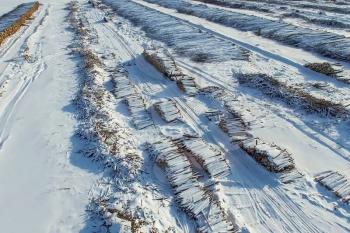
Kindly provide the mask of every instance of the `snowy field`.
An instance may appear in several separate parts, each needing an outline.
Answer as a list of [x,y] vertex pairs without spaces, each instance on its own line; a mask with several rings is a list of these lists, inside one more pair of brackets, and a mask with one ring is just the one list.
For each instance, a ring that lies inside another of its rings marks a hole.
[[263,0],[61,0],[55,1],[41,0],[38,10],[34,1],[18,0],[0,0],[0,91],[0,232],[14,233],[27,232],[43,233],[138,232],[254,232],[258,233],[277,232],[350,232],[350,3],[346,1],[310,0]]

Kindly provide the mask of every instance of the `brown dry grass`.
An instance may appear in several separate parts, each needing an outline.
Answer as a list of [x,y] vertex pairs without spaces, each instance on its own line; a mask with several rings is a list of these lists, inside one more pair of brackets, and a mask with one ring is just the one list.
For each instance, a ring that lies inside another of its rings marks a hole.
[[14,34],[19,30],[21,26],[25,24],[25,22],[31,18],[33,14],[37,11],[40,5],[39,2],[35,2],[31,8],[16,21],[11,25],[4,30],[5,31],[0,32],[0,45],[2,45],[7,38]]

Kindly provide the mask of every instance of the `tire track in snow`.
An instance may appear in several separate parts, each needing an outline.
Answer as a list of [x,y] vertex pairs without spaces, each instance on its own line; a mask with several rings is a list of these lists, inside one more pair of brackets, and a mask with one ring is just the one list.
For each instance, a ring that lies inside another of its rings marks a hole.
[[[10,74],[4,74],[9,76],[11,80],[9,80],[10,84],[9,85],[13,84],[13,89],[6,93],[6,101],[2,107],[0,102],[0,106],[2,110],[2,114],[0,114],[0,149],[2,148],[5,142],[10,135],[10,131],[11,125],[10,121],[18,103],[23,97],[30,86],[41,73],[46,69],[46,65],[43,59],[42,50],[42,42],[39,40],[42,38],[35,38],[41,33],[41,29],[44,25],[45,21],[49,14],[49,8],[46,8],[45,13],[36,26],[33,33],[28,37],[26,39],[20,49],[18,56],[22,56],[26,48],[34,48],[33,53],[34,57],[34,62],[28,61],[23,57],[16,60],[16,63],[12,64],[12,62],[5,71],[9,69]],[[11,82],[17,81],[17,83],[12,84]],[[34,41],[30,41],[33,39],[34,37]]]

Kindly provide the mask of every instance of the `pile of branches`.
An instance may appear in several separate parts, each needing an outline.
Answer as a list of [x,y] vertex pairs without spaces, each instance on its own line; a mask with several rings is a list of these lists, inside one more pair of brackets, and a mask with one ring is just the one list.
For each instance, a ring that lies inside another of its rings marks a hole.
[[324,63],[309,63],[305,64],[305,68],[306,67],[316,72],[330,76],[334,77],[335,76],[339,73],[341,72],[341,70],[337,70],[333,68],[331,64],[327,62],[322,62]]
[[81,56],[84,63],[82,71],[84,77],[81,88],[73,102],[77,107],[78,113],[78,117],[81,122],[76,134],[87,143],[80,152],[96,161],[99,161],[112,170],[112,174],[121,180],[130,181],[137,178],[142,164],[142,158],[138,155],[135,144],[131,139],[131,132],[126,128],[121,126],[111,115],[107,106],[110,98],[109,93],[103,86],[103,75],[99,72],[103,67],[103,63],[95,53],[87,47],[89,43],[87,39],[89,35],[86,25],[82,25],[82,17],[79,13],[77,2],[71,2],[70,7],[71,13],[69,17],[72,23],[73,28],[76,32],[76,37],[79,42],[73,50]]
[[323,116],[327,116],[344,118],[348,117],[349,113],[345,106],[339,103],[332,102],[332,101],[317,97],[305,91],[301,88],[290,86],[268,75],[264,74],[242,74],[237,76],[240,84],[244,84],[250,87],[257,88],[265,94],[273,98],[278,98],[280,99],[289,105],[296,106],[301,108],[307,112],[317,113]]
[[[139,209],[134,213],[130,211],[130,206],[125,206],[110,204],[115,202],[112,197],[102,194],[92,199],[87,209],[89,213],[89,217],[93,219],[95,223],[95,227],[99,228],[99,232],[122,232],[141,233],[142,226],[149,224],[142,220],[141,216],[143,211]],[[157,233],[156,229],[149,231],[152,233]]]

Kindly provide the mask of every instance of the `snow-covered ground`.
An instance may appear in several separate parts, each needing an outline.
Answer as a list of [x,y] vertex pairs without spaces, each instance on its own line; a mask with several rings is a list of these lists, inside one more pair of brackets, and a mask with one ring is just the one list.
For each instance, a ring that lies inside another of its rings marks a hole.
[[[32,19],[0,47],[0,231],[13,233],[22,232],[265,232],[350,232],[350,84],[339,79],[312,71],[303,65],[310,62],[329,62],[343,68],[342,75],[346,78],[350,71],[350,62],[336,59],[336,49],[318,53],[308,41],[306,47],[283,43],[281,37],[272,37],[223,23],[207,14],[220,10],[259,18],[279,21],[280,15],[253,9],[237,8],[188,0],[175,2],[168,0],[81,0],[71,4],[69,0],[50,1],[44,0]],[[282,22],[310,30],[302,31],[296,40],[303,41],[310,31],[332,33],[336,36],[349,34],[344,29],[292,18],[284,18]],[[310,12],[317,11],[313,4],[336,16],[350,7],[321,2],[312,3],[306,10]],[[23,1],[2,0],[0,14],[4,14]],[[206,14],[202,15],[189,11],[192,6],[206,6]],[[275,163],[285,163],[287,157],[289,168],[276,172]],[[297,2],[291,0],[282,14],[299,7]],[[181,3],[191,4],[187,10],[181,9]],[[338,174],[325,179],[319,174]],[[277,10],[277,2],[266,7]],[[239,1],[245,4],[259,4],[253,1]],[[257,150],[253,151],[246,149],[248,144]],[[298,3],[309,4],[307,0]]]
[[[11,48],[1,47],[1,68],[0,79],[2,84],[7,83],[1,88],[0,107],[0,181],[1,186],[0,199],[0,223],[2,232],[79,232],[85,225],[84,213],[88,199],[89,191],[99,176],[96,168],[81,157],[74,154],[77,142],[73,141],[72,136],[77,123],[73,114],[74,109],[70,103],[77,90],[79,80],[76,74],[76,61],[70,56],[67,48],[72,42],[72,33],[67,30],[68,24],[65,19],[67,15],[66,2],[62,1],[57,3],[47,2],[43,4],[28,28],[26,27],[13,37],[15,41],[9,41]],[[27,62],[23,56],[23,50],[28,46],[33,62]],[[15,1],[1,2],[9,8],[14,8]]]

